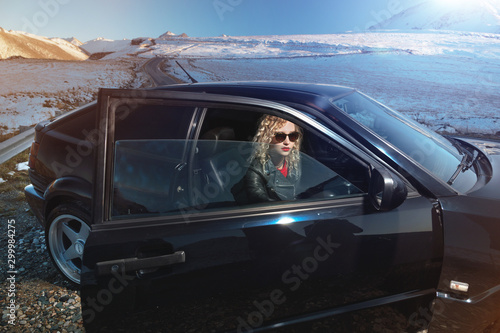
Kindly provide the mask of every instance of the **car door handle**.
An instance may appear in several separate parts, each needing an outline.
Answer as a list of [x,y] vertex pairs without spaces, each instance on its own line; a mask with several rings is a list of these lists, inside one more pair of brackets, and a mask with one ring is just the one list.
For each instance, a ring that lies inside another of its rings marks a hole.
[[143,258],[139,258],[135,257],[101,262],[96,263],[97,276],[108,275],[114,273],[121,273],[161,267],[185,262],[185,251],[178,251],[172,254]]

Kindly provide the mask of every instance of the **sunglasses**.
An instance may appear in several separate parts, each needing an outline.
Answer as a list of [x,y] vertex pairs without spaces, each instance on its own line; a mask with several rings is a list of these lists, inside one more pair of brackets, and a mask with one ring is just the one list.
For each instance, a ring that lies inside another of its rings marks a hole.
[[280,132],[278,132],[274,134],[274,136],[275,140],[279,143],[285,142],[287,135],[290,141],[290,142],[294,142],[298,140],[300,137],[300,133],[298,132],[292,132],[288,134]]

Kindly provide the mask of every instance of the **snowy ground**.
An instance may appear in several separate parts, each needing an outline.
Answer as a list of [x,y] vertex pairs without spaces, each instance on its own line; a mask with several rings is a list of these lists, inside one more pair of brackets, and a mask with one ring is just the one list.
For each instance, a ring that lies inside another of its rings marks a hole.
[[[385,104],[440,132],[496,134],[500,129],[500,34],[430,31],[411,32],[379,31],[368,33],[350,33],[326,35],[261,36],[188,38],[179,37],[112,41],[100,38],[82,45],[88,52],[107,55],[100,60],[92,61],[5,60],[0,62],[0,134],[15,130],[20,126],[28,126],[52,116],[61,109],[69,109],[81,102],[93,100],[99,87],[140,86],[145,78],[136,76],[140,65],[149,58],[160,56],[179,61],[198,81],[237,80],[273,80],[327,83],[345,85],[357,88]],[[173,61],[169,61],[165,70],[187,82],[187,77]]]
[[[450,133],[471,133],[494,134],[500,131],[500,35],[488,34],[445,32],[421,33],[405,33],[385,32],[381,33],[304,36],[242,37],[181,41],[156,45],[153,54],[170,54],[182,59],[180,63],[199,81],[230,80],[270,80],[299,81],[337,84],[355,87],[394,109],[404,113],[438,131]],[[183,72],[171,63],[170,69],[180,78],[188,80]]]
[[99,87],[116,87],[137,86],[141,85],[143,78],[136,74],[137,68],[144,60],[135,61],[130,59],[97,61],[64,61],[24,59],[20,60],[0,60],[0,129],[0,134],[7,134],[18,130],[20,126],[30,126],[44,120],[49,119],[62,112],[73,109],[79,105],[94,100]]
[[[452,132],[472,132],[493,134],[500,130],[500,82],[500,64],[494,67],[486,67],[481,63],[463,59],[436,58],[427,56],[362,54],[358,55],[285,59],[193,60],[180,62],[198,81],[227,80],[275,80],[312,82],[338,84],[357,88],[385,104],[412,117],[436,130]],[[176,68],[175,73],[181,78],[186,79],[180,70]]]

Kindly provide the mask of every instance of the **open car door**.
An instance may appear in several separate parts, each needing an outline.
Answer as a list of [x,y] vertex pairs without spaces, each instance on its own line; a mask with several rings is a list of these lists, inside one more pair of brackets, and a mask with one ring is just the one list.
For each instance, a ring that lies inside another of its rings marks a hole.
[[[375,318],[391,313],[393,329],[422,328],[430,320],[415,310],[420,307],[429,308],[434,296],[442,258],[442,240],[439,223],[432,202],[412,190],[406,198],[407,184],[341,138],[334,138],[319,130],[320,125],[290,108],[274,103],[216,95],[157,91],[102,90],[99,95],[100,115],[97,128],[101,136],[95,151],[95,172],[91,230],[85,245],[81,280],[82,314],[87,331],[147,330],[212,332],[229,330],[248,332],[270,329],[287,332],[296,327],[298,331],[324,331],[325,326],[337,331],[355,331]],[[267,112],[287,117],[304,128],[306,142],[301,160],[302,168],[309,171],[298,187],[297,200],[243,205],[236,202],[230,192],[245,174],[253,143],[226,137],[220,124],[236,126],[236,133],[253,130],[251,123]],[[391,181],[406,189],[401,202],[386,209],[374,210],[370,197],[383,209],[392,190]],[[334,166],[340,161],[346,174],[358,169],[363,174],[343,177]],[[222,118],[230,114],[234,119]],[[334,158],[334,150],[341,158]]]

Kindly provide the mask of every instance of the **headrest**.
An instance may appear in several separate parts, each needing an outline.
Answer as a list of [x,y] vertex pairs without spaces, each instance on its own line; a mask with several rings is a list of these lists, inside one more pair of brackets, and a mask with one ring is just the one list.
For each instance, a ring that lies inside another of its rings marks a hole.
[[204,140],[212,140],[216,141],[221,140],[234,140],[235,138],[235,133],[233,129],[228,127],[217,127],[203,134],[201,138]]
[[235,139],[235,133],[233,129],[228,127],[218,127],[208,131],[201,136],[201,140],[204,140],[198,142],[199,153],[200,153],[204,156],[210,156],[216,153],[219,145],[218,144],[219,141],[227,141]]

